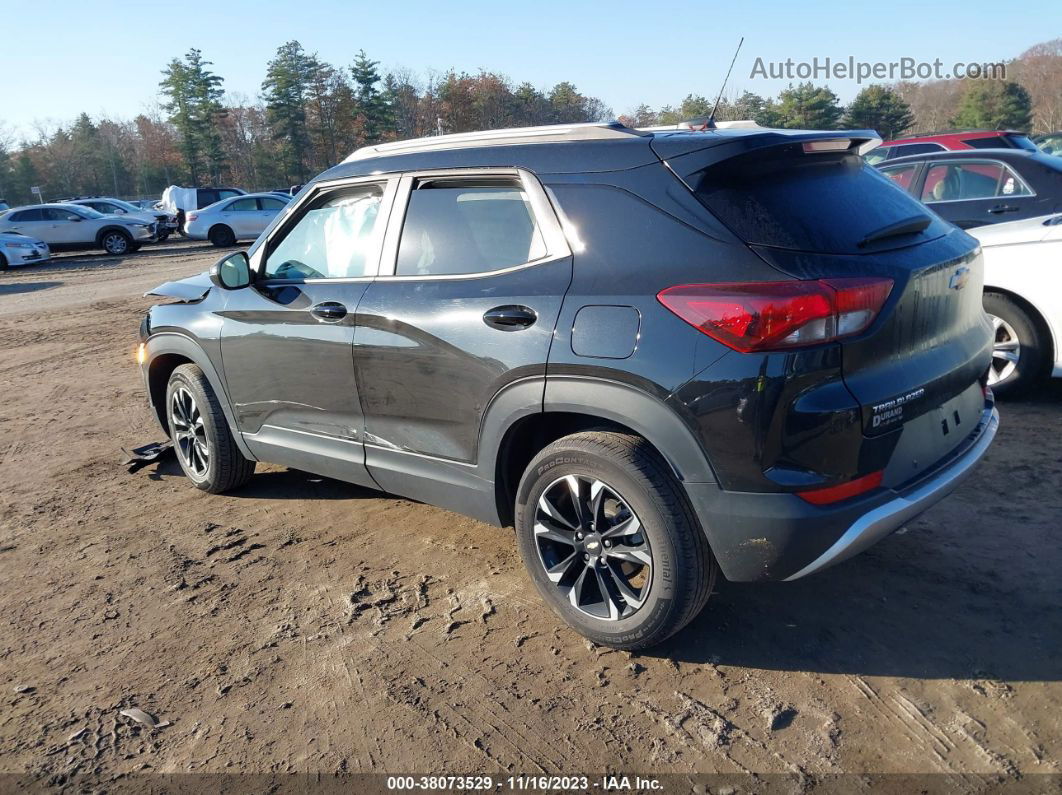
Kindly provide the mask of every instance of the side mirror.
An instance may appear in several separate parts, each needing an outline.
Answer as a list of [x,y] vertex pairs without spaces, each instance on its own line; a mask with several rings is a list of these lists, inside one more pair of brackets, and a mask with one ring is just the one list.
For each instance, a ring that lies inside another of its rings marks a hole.
[[246,253],[241,251],[227,256],[216,262],[211,268],[209,274],[211,282],[220,288],[230,290],[240,289],[249,286],[252,281],[252,274]]
[[68,216],[66,220],[73,222],[79,222],[83,220],[81,216],[76,214],[72,214]]
[[123,208],[118,207],[114,209],[113,213],[118,214],[127,214],[127,211]]

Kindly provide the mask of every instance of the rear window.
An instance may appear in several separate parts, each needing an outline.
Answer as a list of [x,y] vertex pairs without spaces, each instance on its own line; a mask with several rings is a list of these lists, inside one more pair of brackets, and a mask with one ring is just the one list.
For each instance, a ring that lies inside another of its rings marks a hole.
[[1023,149],[1029,151],[1038,151],[1037,147],[1028,136],[1017,134],[1000,134],[1002,135],[967,139],[963,143],[975,149],[987,149],[1010,148]]
[[[756,152],[733,158],[690,175],[690,183],[701,202],[736,234],[750,244],[823,253],[863,253],[859,245],[868,235],[897,222],[927,214],[925,207],[860,158],[850,154],[804,154],[801,147],[789,145],[765,152]],[[895,246],[911,245],[912,238],[897,238]]]

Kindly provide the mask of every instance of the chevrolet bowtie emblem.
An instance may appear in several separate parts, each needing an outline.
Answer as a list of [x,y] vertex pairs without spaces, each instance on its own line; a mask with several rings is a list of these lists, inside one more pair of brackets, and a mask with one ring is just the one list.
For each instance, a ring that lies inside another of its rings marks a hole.
[[970,269],[964,266],[956,270],[956,271],[950,278],[948,285],[950,289],[962,289],[967,283],[969,279]]

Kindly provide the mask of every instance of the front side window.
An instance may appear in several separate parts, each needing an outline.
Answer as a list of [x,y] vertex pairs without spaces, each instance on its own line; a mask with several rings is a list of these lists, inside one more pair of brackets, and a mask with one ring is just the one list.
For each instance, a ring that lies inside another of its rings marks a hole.
[[1031,192],[1012,170],[997,162],[986,162],[982,163],[942,164],[934,165],[928,170],[922,194],[922,200],[926,202],[951,201],[984,199],[1005,196],[1031,195]]
[[229,212],[246,212],[257,211],[257,204],[255,198],[244,198],[232,202],[226,206],[224,211]]
[[384,193],[382,186],[373,184],[325,194],[310,205],[310,209],[304,214],[269,254],[265,266],[265,277],[274,279],[351,278],[376,275],[384,225],[378,216]]
[[396,274],[404,276],[424,276],[474,274],[525,264],[544,257],[547,253],[541,230],[535,220],[529,198],[517,178],[499,179],[440,179],[419,181],[410,193],[398,255]]
[[59,221],[68,221],[73,216],[84,218],[88,217],[93,218],[103,217],[90,207],[79,207],[76,211],[72,209],[48,208],[43,208],[44,220]]

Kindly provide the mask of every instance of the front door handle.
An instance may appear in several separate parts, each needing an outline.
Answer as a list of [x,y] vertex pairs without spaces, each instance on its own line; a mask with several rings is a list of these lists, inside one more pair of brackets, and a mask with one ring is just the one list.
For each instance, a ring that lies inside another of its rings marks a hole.
[[529,307],[518,305],[504,305],[488,310],[483,316],[483,320],[488,326],[504,331],[515,331],[530,327],[537,321],[537,313]]
[[318,319],[325,322],[337,322],[343,319],[347,314],[347,308],[341,303],[329,301],[318,304],[311,308],[310,313]]

